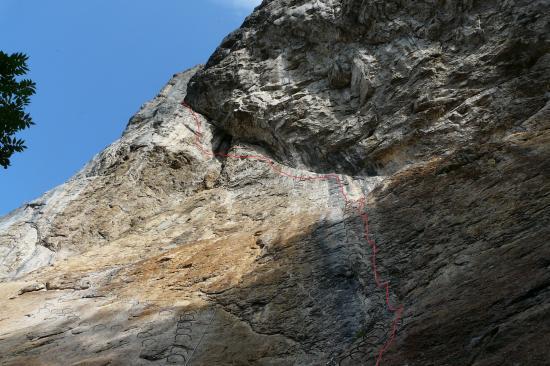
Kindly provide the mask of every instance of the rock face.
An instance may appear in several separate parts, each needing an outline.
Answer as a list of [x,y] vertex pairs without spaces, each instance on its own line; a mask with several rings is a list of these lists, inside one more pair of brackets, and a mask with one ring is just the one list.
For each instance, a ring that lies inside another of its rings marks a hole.
[[521,123],[545,106],[548,75],[548,17],[543,16],[550,11],[548,1],[454,1],[352,0],[312,1],[281,0],[266,2],[245,21],[242,27],[224,39],[205,67],[191,80],[188,99],[193,106],[231,134],[266,147],[283,162],[317,171],[336,171],[356,175],[392,174],[407,165],[450,153],[457,148],[502,138],[503,131],[522,130]]
[[298,365],[548,365],[550,344],[550,98],[549,1],[265,0],[239,29],[224,39],[207,64],[176,75],[160,93],[133,117],[122,137],[97,156],[71,180],[0,220],[0,365]]

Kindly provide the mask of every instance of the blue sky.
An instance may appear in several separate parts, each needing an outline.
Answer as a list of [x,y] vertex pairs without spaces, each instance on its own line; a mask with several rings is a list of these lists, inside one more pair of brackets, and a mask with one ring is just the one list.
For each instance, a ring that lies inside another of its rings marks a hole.
[[173,74],[206,61],[224,36],[238,27],[260,0],[7,0],[0,0],[0,50],[7,52],[25,52],[30,58],[30,76],[37,84],[37,92],[28,109],[37,124],[19,135],[26,140],[27,150],[13,157],[11,167],[6,170],[0,168],[0,216],[39,196],[46,191],[64,182],[80,169],[94,155],[120,136],[128,120],[144,102],[154,97]]

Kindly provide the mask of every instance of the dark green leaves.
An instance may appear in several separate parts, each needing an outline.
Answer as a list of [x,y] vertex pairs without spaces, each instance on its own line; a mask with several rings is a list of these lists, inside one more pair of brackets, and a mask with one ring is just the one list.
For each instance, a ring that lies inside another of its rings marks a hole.
[[26,147],[21,139],[17,139],[14,135],[19,131],[30,127],[33,123],[30,115],[24,112],[24,108],[30,103],[30,97],[36,92],[36,86],[34,82],[28,79],[17,80],[17,77],[25,74],[29,71],[27,65],[28,58],[25,54],[17,53],[10,55],[0,51],[0,166],[7,168],[10,164],[10,157],[16,152],[22,152]]

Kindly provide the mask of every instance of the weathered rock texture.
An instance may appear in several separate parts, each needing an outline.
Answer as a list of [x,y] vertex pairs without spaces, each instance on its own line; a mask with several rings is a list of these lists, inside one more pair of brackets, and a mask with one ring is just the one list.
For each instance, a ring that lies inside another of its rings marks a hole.
[[205,66],[191,81],[188,99],[192,105],[232,134],[267,147],[282,161],[316,170],[347,172],[353,174],[391,174],[407,165],[450,153],[458,147],[473,146],[503,137],[503,133],[525,129],[521,124],[545,105],[548,79],[548,1],[458,1],[348,0],[314,1],[282,0],[266,2],[246,20],[243,26],[225,39]]
[[[95,158],[70,181],[0,220],[0,365],[435,365],[549,365],[550,336],[550,73],[548,1],[264,0],[241,28],[225,38],[207,64],[174,76],[167,86],[132,118],[123,136]],[[390,281],[388,294],[375,283],[375,263],[381,282]],[[369,233],[365,238],[365,216],[357,215],[364,197]],[[402,319],[388,309],[387,303],[403,306]],[[379,243],[375,257],[369,242]],[[201,115],[180,104],[184,100]],[[393,343],[392,323],[398,319]]]

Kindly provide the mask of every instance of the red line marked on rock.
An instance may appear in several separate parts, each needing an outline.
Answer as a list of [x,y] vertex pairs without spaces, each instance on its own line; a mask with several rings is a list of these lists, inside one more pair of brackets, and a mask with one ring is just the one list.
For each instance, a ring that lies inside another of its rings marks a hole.
[[332,179],[336,182],[342,195],[345,204],[355,209],[358,215],[362,220],[364,228],[364,237],[371,248],[371,263],[374,279],[377,287],[385,290],[385,299],[387,310],[396,314],[392,324],[390,337],[381,348],[378,354],[375,366],[379,366],[382,360],[384,354],[394,342],[397,331],[397,324],[401,320],[404,309],[403,305],[393,306],[390,301],[390,282],[381,282],[376,263],[376,255],[378,248],[374,240],[369,237],[369,221],[368,214],[365,212],[366,198],[363,194],[361,198],[355,200],[351,199],[346,192],[344,184],[340,176],[334,173],[321,175],[307,176],[296,176],[283,171],[281,167],[277,166],[275,161],[263,155],[249,155],[229,154],[209,151],[205,149],[201,142],[202,134],[201,124],[200,120],[192,108],[186,103],[182,101],[181,105],[188,109],[196,123],[195,144],[200,151],[206,156],[239,159],[247,159],[265,162],[269,165],[274,172],[281,176],[287,177],[299,181],[307,181],[318,180],[323,181]]

